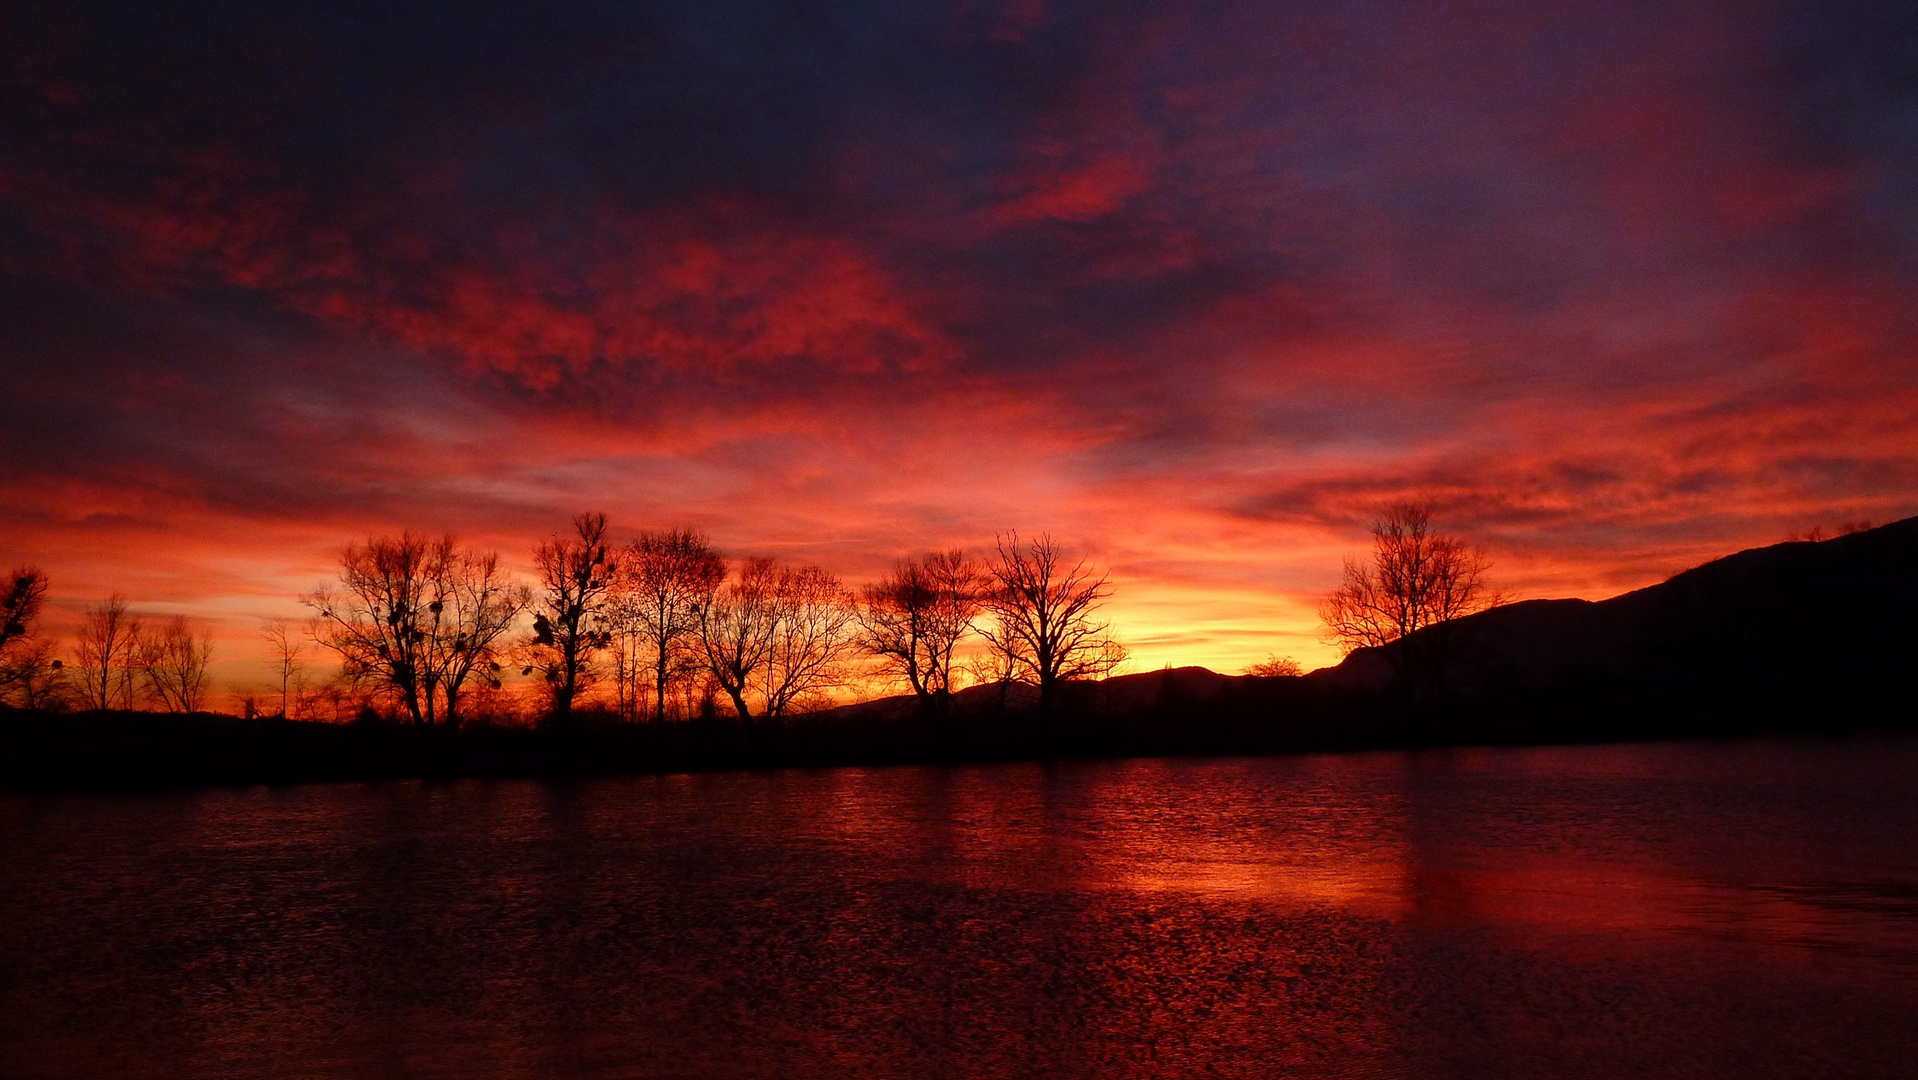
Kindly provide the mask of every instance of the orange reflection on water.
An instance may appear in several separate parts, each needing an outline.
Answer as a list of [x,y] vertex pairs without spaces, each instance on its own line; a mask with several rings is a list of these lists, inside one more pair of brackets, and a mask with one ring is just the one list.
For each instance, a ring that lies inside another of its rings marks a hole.
[[1260,791],[1261,814],[1248,816],[1229,790],[1257,775],[1227,763],[1213,763],[1206,782],[1188,785],[1194,771],[1185,762],[1144,761],[1126,763],[1103,773],[1086,793],[1074,835],[1082,847],[1085,868],[1079,886],[1297,905],[1328,905],[1367,915],[1393,917],[1403,908],[1409,851],[1402,827],[1403,801],[1390,790],[1356,796],[1303,784],[1285,791]]
[[[1094,766],[1019,765],[937,770],[842,770],[817,778],[830,793],[817,820],[834,839],[898,874],[946,879],[974,889],[1097,890],[1276,908],[1317,908],[1417,925],[1495,926],[1508,933],[1691,935],[1846,953],[1918,957],[1918,901],[1903,884],[1807,877],[1781,852],[1718,849],[1709,838],[1657,821],[1658,806],[1621,804],[1593,792],[1673,782],[1674,752],[1631,747],[1580,751],[1568,769],[1560,751],[1464,752],[1423,764],[1400,755],[1273,762],[1145,760]],[[1483,792],[1421,788],[1421,771],[1436,768],[1452,778],[1497,776],[1517,788],[1488,803]]]
[[344,785],[184,795],[0,800],[0,1032],[0,1075],[982,1076],[1349,1075],[1906,1075],[1917,1047],[1907,1021],[1918,1004],[1918,884],[1909,778],[1918,747],[1657,749],[744,773],[597,781]]

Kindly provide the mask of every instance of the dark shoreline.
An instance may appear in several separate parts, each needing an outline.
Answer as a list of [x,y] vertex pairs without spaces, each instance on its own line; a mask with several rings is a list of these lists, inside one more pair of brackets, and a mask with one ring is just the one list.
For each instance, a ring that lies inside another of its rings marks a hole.
[[1813,711],[1751,701],[1721,705],[1598,698],[1460,703],[1450,708],[1408,711],[1379,696],[1340,690],[1297,679],[1236,679],[1203,702],[1184,702],[1169,672],[1152,708],[1117,713],[1081,708],[1044,722],[1030,712],[960,713],[938,723],[886,702],[748,726],[730,718],[659,725],[615,725],[589,715],[572,731],[472,725],[457,732],[422,730],[390,723],[337,724],[201,714],[0,712],[0,789],[27,791],[143,790],[412,779],[543,778],[898,765],[946,765],[1165,757],[1253,756],[1455,748],[1577,745],[1769,736],[1835,736],[1918,731],[1909,710],[1874,708],[1856,700]]

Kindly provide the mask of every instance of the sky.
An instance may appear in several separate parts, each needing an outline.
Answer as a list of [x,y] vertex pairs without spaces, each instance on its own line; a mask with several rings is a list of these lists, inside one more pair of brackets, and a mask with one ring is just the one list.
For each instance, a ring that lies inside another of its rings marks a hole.
[[293,616],[348,542],[405,528],[452,533],[528,570],[532,545],[582,511],[606,511],[618,532],[691,524],[727,553],[816,562],[857,585],[914,551],[1046,532],[1111,575],[1110,619],[1140,669],[1195,662],[1230,672],[1272,654],[1330,663],[1314,610],[1384,504],[1426,500],[1440,527],[1483,546],[1499,584],[1517,596],[1611,596],[1744,546],[1918,513],[1918,16],[1910,3],[1009,3],[103,4],[72,1],[0,11],[0,556],[50,575],[55,629],[113,590],[150,615],[185,613],[217,628],[223,684],[267,683],[260,619]]

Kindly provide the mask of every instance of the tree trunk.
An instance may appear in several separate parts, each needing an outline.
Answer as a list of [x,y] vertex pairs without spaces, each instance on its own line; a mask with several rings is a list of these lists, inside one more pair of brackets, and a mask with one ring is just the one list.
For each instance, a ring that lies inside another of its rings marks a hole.
[[669,655],[663,639],[659,644],[656,668],[656,683],[655,722],[663,724],[669,677]]

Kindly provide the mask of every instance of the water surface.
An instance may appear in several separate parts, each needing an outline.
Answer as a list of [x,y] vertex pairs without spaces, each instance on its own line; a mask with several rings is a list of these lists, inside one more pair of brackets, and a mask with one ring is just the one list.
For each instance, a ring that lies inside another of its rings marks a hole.
[[524,781],[339,785],[169,794],[0,797],[0,1076],[323,1077],[1625,1076],[1911,1076],[1918,1038],[1918,742],[1870,740],[669,776],[556,784]]

